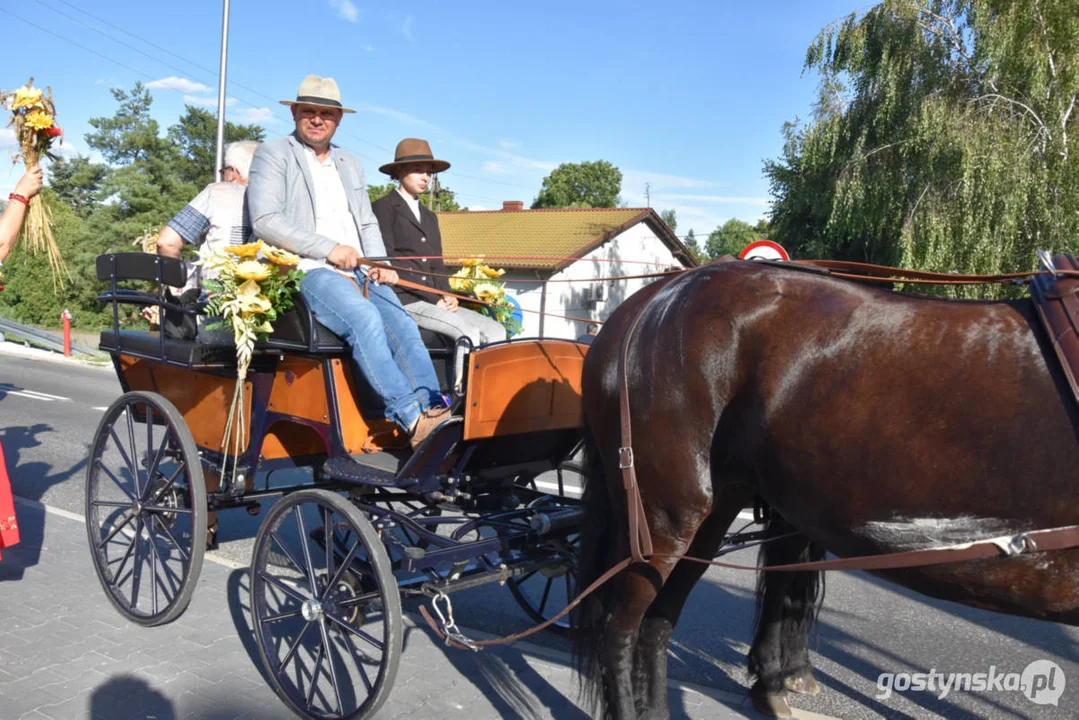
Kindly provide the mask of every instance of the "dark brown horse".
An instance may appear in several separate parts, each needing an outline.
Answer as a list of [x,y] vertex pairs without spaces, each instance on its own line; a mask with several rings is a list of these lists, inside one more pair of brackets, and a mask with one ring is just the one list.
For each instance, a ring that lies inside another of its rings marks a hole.
[[[821,558],[825,549],[840,556],[857,556],[945,545],[1079,523],[1079,414],[1029,301],[957,302],[898,294],[795,269],[723,261],[654,284],[628,299],[612,317],[588,352],[582,390],[593,441],[582,564],[584,585],[628,554],[626,501],[619,469],[618,357],[623,336],[638,314],[642,314],[629,348],[627,368],[637,475],[655,552],[711,558],[737,513],[758,495],[777,513],[770,526],[779,533],[791,526],[802,534],[765,547],[765,565]],[[654,557],[645,565],[632,566],[585,603],[579,615],[578,660],[592,698],[614,718],[667,717],[666,650],[686,598],[706,566]],[[884,572],[884,577],[929,595],[1003,612],[1079,625],[1079,549]],[[749,657],[756,707],[780,716],[790,713],[785,692],[816,692],[806,641],[821,596],[817,572],[771,572],[760,576],[757,629]]]

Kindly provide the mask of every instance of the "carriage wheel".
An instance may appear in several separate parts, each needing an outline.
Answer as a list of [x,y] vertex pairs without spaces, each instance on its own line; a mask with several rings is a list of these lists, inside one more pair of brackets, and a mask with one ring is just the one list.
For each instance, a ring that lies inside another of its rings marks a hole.
[[[553,554],[558,553],[566,558],[566,563],[541,569],[507,580],[507,585],[514,598],[529,617],[537,622],[544,622],[565,608],[574,596],[579,578],[578,558],[579,550],[579,535],[574,533],[562,538],[553,539],[539,546]],[[584,473],[581,467],[571,462],[565,462],[557,470],[558,478],[563,487],[582,487]],[[560,635],[567,635],[571,627],[571,618],[567,615],[551,625],[546,629]],[[549,504],[556,508],[555,496],[537,499],[530,506]],[[534,477],[520,483],[534,490],[539,491]]]
[[182,614],[188,605],[200,573],[205,549],[207,510],[203,473],[197,447],[179,411],[169,400],[153,392],[130,392],[117,399],[107,410],[98,427],[89,454],[86,481],[86,523],[89,543],[97,575],[110,601],[123,616],[140,625],[153,626],[168,623]]
[[388,555],[373,525],[357,507],[340,495],[322,490],[301,490],[288,495],[271,509],[257,534],[250,573],[252,621],[263,669],[278,696],[294,711],[306,718],[368,718],[385,702],[395,678],[402,649],[402,614],[400,597]]

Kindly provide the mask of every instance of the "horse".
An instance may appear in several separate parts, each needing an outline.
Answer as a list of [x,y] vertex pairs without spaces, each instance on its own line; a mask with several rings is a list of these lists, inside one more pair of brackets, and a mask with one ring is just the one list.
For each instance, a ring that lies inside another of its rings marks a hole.
[[[1079,411],[1031,300],[961,301],[900,293],[779,264],[736,261],[731,258],[655,282],[627,299],[610,317],[586,356],[581,383],[587,438],[580,588],[586,587],[630,553],[627,497],[620,471],[619,359],[624,336],[633,329],[624,356],[635,469],[654,554],[622,571],[578,607],[575,653],[586,700],[594,712],[617,718],[667,718],[666,650],[684,603],[707,566],[663,554],[713,558],[736,514],[759,497],[773,512],[767,530],[776,539],[761,548],[763,566],[818,560],[827,552],[847,558],[930,548],[1079,524]],[[920,593],[996,611],[1079,625],[1079,549],[1072,548],[875,573]],[[777,718],[791,715],[787,692],[817,693],[807,643],[824,593],[819,571],[763,572],[758,576],[757,619],[748,661],[754,706]]]

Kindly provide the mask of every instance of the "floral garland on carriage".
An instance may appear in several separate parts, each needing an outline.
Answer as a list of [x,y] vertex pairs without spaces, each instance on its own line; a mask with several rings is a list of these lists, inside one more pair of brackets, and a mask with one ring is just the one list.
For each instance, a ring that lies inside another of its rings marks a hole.
[[[237,380],[221,445],[227,462],[230,444],[237,459],[247,443],[243,425],[244,386],[256,342],[267,340],[274,329],[273,324],[281,315],[292,307],[304,273],[298,269],[299,256],[257,240],[253,243],[228,246],[219,251],[204,243],[194,264],[201,265],[205,274],[203,284],[209,298],[205,309],[207,315],[217,319],[207,324],[207,330],[231,330],[235,342],[237,362]],[[231,469],[235,480],[236,468],[235,463]],[[226,467],[222,467],[222,477],[226,475]]]
[[475,297],[479,303],[465,303],[466,307],[493,318],[505,328],[510,338],[522,332],[522,325],[514,315],[519,308],[508,297],[503,283],[496,280],[506,273],[504,269],[494,269],[483,263],[483,256],[475,258],[465,258],[458,261],[463,267],[449,278],[449,286],[454,292]]

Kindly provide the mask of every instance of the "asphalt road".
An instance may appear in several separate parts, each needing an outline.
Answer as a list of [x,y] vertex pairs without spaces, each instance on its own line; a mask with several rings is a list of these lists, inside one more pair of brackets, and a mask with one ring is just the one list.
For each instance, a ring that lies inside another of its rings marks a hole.
[[[861,573],[831,573],[813,659],[825,691],[818,697],[793,697],[795,707],[845,718],[898,717],[996,718],[1000,717],[1067,718],[1079,716],[1079,629],[996,614],[927,599]],[[0,360],[0,435],[16,495],[81,515],[84,511],[83,487],[87,449],[103,409],[121,393],[111,367],[97,368],[66,362],[4,354]],[[745,687],[745,655],[752,632],[754,576],[711,569],[690,598],[673,639],[669,665],[672,678],[735,692]],[[1036,705],[1019,692],[1004,689],[976,692],[899,692],[905,679],[896,675],[893,694],[885,698],[878,685],[880,673],[1019,673],[1036,660],[1050,660],[1060,667],[1052,682],[1066,683],[1056,705]],[[459,624],[496,634],[518,631],[530,624],[505,589],[490,586],[453,596]],[[239,510],[221,514],[221,547],[211,558],[233,566],[247,565],[259,519]],[[568,649],[565,640],[544,633],[531,640],[555,649]],[[754,563],[755,557],[747,551],[730,556],[736,562]]]

